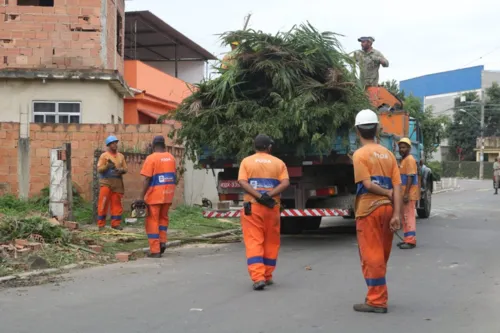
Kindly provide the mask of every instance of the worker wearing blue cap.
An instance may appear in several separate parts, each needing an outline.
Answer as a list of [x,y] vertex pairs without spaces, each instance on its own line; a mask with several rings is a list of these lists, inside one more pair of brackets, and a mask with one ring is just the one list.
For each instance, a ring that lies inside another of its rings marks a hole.
[[97,169],[99,174],[100,191],[98,205],[98,219],[97,223],[100,231],[104,229],[106,224],[106,218],[110,207],[111,209],[111,225],[113,229],[122,230],[121,224],[123,208],[122,205],[122,199],[124,192],[124,185],[122,176],[127,172],[127,166],[124,155],[118,152],[118,145],[119,139],[115,136],[111,135],[106,139],[105,143],[107,147],[107,151],[102,153],[98,161]]
[[381,52],[373,48],[372,45],[375,40],[373,37],[361,37],[357,39],[361,44],[361,50],[355,51],[354,54],[354,58],[360,68],[360,76],[365,88],[372,87],[378,87],[379,77],[379,70],[380,66],[385,67],[389,67],[389,62]]

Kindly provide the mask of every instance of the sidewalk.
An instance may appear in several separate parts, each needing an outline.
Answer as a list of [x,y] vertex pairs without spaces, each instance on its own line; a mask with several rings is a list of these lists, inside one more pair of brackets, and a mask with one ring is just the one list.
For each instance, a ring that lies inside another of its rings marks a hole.
[[433,194],[437,194],[441,193],[455,190],[460,188],[458,178],[454,177],[452,178],[441,178],[441,181],[434,181],[433,184]]

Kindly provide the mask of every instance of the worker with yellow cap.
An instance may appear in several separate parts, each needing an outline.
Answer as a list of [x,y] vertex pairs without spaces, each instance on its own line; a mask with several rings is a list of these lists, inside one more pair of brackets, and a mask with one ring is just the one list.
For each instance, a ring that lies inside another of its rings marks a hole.
[[418,178],[417,163],[415,159],[411,154],[412,141],[407,138],[403,138],[398,142],[399,152],[402,158],[400,166],[403,200],[403,220],[404,242],[397,243],[400,249],[412,249],[416,247],[416,203],[419,199],[420,195],[420,191]]
[[230,43],[231,47],[231,51],[225,55],[221,63],[221,68],[224,69],[228,69],[229,67],[230,66],[234,64],[234,57],[236,50],[239,45],[239,42],[235,41],[234,41]]

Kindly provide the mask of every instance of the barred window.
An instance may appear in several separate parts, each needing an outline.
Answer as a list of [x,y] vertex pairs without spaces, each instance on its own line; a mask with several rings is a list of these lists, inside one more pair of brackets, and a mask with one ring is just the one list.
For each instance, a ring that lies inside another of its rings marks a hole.
[[33,104],[33,121],[36,123],[81,123],[81,102],[67,102],[45,101],[34,101]]

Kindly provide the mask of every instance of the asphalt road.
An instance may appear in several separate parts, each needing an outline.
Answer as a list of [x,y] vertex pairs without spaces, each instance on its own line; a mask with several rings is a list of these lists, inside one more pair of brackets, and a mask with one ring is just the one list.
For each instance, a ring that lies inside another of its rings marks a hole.
[[492,196],[491,182],[463,181],[461,190],[433,196],[433,218],[417,221],[418,248],[409,252],[393,248],[388,275],[390,304],[388,314],[363,314],[352,311],[352,304],[363,301],[366,289],[360,268],[354,230],[343,221],[324,221],[327,227],[316,233],[284,238],[275,278],[278,283],[262,292],[253,291],[247,274],[242,244],[169,250],[169,254],[161,260],[146,259],[128,263],[77,271],[70,274],[65,282],[34,287],[0,290],[0,333],[127,333],[186,332],[219,333],[339,332],[344,333],[379,332],[500,333],[500,196]]

